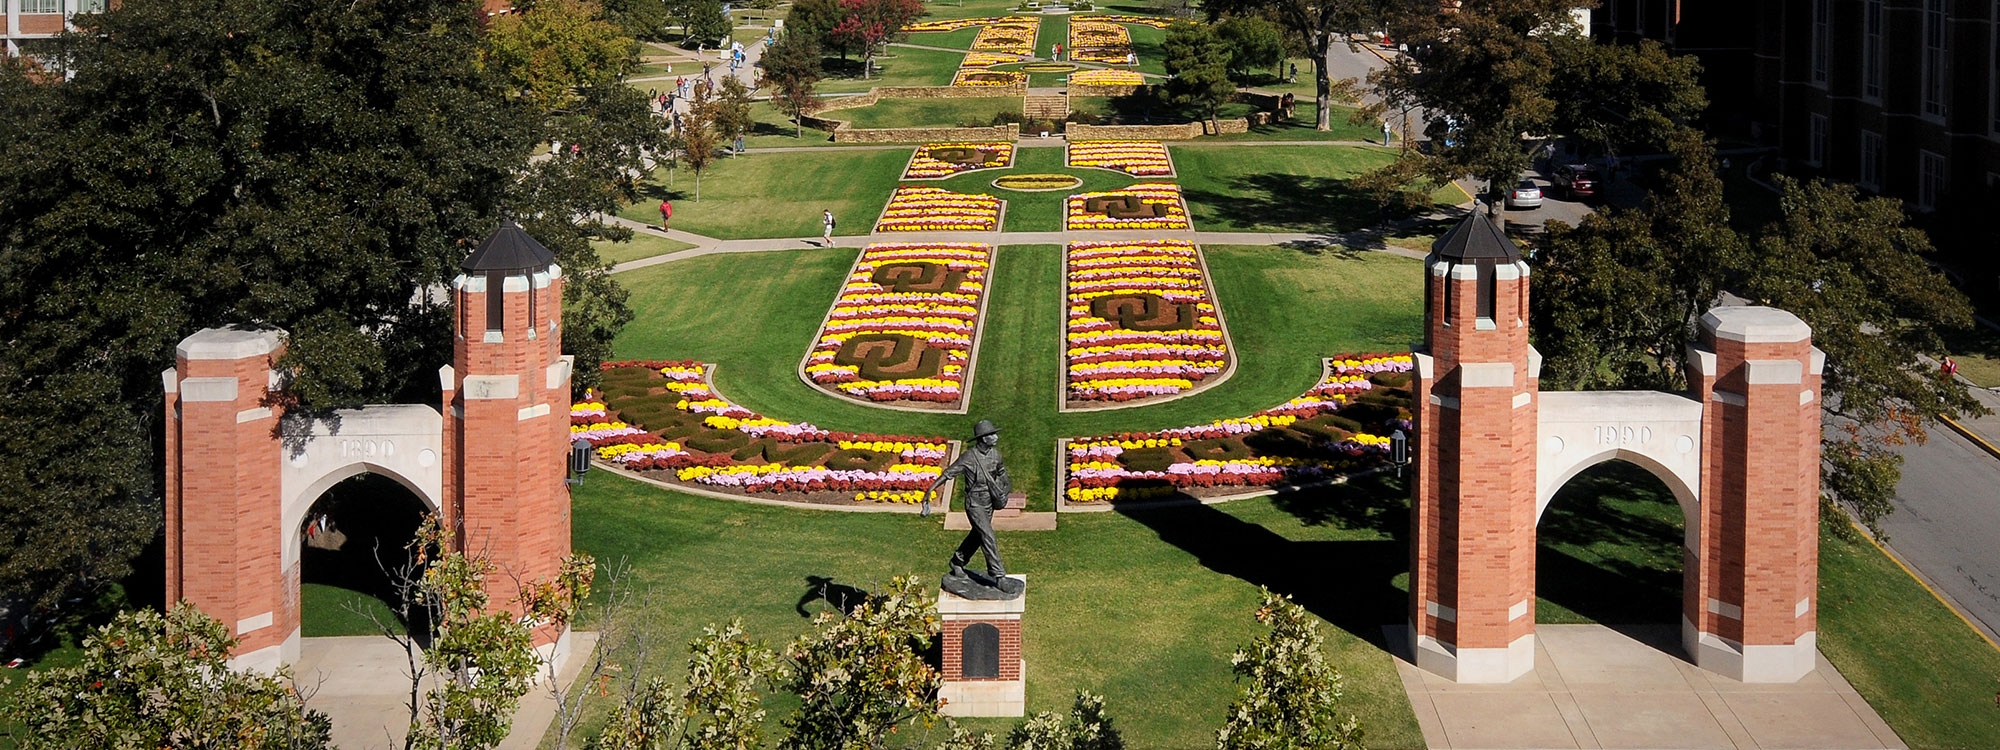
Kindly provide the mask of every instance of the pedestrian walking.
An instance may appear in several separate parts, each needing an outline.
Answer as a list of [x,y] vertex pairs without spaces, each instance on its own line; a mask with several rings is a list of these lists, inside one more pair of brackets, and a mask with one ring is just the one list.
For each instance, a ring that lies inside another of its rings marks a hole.
[[1952,380],[1958,371],[1958,366],[1954,359],[1950,356],[1946,356],[1942,359],[1940,370],[1942,378],[1946,380]]
[[1063,45],[1060,43],[1056,43],[1053,47],[1053,59],[1058,61],[1062,60],[1063,50]]
[[659,210],[661,215],[661,228],[663,231],[668,230],[673,210],[670,201],[666,200],[662,200],[659,206]]
[[1287,78],[1287,83],[1295,83],[1297,79],[1298,69],[1297,63],[1294,62],[1288,63],[1289,67],[1289,74]]
[[823,247],[831,246],[833,233],[836,225],[836,220],[830,209],[823,210]]
[[740,134],[736,137],[734,147],[735,153],[740,155],[746,151],[746,145],[745,136]]

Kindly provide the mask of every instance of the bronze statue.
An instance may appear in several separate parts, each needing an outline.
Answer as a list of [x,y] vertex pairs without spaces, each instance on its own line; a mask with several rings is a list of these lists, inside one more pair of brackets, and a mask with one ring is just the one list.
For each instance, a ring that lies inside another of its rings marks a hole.
[[[1008,578],[998,552],[992,528],[992,512],[1006,507],[1011,485],[997,445],[999,429],[989,420],[979,420],[974,427],[973,445],[958,457],[925,492],[921,513],[928,516],[930,499],[943,482],[954,477],[963,477],[966,483],[965,506],[971,530],[950,559],[950,569],[943,581],[943,589],[968,599],[1011,599],[1020,595],[1024,588],[1018,580]],[[975,552],[983,552],[987,570],[984,580],[968,574],[964,567]]]

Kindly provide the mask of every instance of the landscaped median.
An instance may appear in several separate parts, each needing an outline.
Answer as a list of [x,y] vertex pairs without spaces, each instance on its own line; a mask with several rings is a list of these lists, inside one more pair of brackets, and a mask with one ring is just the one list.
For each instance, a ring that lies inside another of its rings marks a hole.
[[1181,396],[1225,380],[1232,369],[1227,333],[1210,290],[1206,268],[1195,245],[1178,239],[1129,242],[1073,242],[1066,247],[1065,410],[1085,410],[1139,405]]
[[868,403],[926,410],[964,412],[993,249],[985,244],[877,244],[868,246],[858,258],[801,366],[801,376],[824,392]]
[[722,398],[710,382],[713,366],[691,361],[613,362],[603,366],[603,389],[572,405],[572,437],[590,441],[600,459],[649,479],[700,494],[769,499],[805,505],[915,504],[957,448],[946,439],[828,431],[805,422],[794,423],[767,418]]
[[1062,441],[1061,507],[1070,510],[1097,505],[1194,498],[1216,498],[1328,481],[1384,466],[1389,458],[1390,435],[1397,430],[1410,430],[1410,355],[1342,355],[1325,360],[1322,380],[1302,396],[1247,417],[1214,421],[1208,424],[1145,432],[1130,432]]
[[957,193],[929,186],[903,186],[896,189],[875,227],[875,232],[928,231],[997,231],[1004,202],[990,195]]
[[1178,186],[1170,183],[1142,183],[1115,190],[1071,195],[1066,202],[1066,228],[1072,231],[1103,230],[1191,230],[1187,209]]

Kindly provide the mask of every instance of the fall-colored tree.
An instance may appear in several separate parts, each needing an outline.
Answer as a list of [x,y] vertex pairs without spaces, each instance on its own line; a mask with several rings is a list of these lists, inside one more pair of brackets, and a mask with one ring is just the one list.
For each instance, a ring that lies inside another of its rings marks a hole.
[[815,89],[817,82],[823,77],[821,51],[813,36],[789,30],[767,49],[761,59],[763,69],[761,86],[772,89],[772,98],[795,121],[796,137],[803,138],[803,117],[817,111],[821,105]]
[[842,17],[827,33],[828,40],[843,49],[858,49],[862,55],[863,79],[870,77],[877,47],[901,34],[904,27],[922,16],[925,11],[921,0],[841,0]]

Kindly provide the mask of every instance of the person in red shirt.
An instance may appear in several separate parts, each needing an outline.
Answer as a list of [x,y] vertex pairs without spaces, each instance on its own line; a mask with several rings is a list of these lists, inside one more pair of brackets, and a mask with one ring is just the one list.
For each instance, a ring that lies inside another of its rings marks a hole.
[[669,228],[669,224],[672,214],[672,206],[669,201],[664,200],[660,203],[659,208],[662,219],[661,227],[664,231]]

